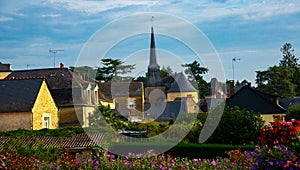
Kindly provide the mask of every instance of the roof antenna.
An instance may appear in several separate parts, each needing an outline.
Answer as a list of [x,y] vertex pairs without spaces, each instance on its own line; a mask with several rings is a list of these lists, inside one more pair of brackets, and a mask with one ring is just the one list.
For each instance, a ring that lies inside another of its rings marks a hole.
[[52,49],[50,47],[49,52],[50,52],[54,54],[54,68],[55,68],[56,63],[56,59],[55,58],[56,58],[55,54],[60,51],[64,51],[65,50]]

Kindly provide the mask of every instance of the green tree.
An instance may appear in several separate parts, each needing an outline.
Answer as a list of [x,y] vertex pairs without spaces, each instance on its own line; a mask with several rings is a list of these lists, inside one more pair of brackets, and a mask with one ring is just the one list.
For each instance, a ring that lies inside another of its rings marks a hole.
[[82,66],[78,67],[70,66],[69,69],[76,74],[79,74],[82,78],[83,80],[90,81],[94,81],[96,77],[96,75],[97,69],[92,67],[86,66]]
[[125,65],[124,62],[119,59],[112,59],[108,58],[110,59],[102,59],[100,65],[101,63],[101,67],[99,67],[98,66],[96,79],[99,80],[103,80],[106,82],[112,81],[112,79],[119,80],[123,80],[123,79],[127,80],[131,80],[133,78],[129,77],[122,77],[120,76],[131,72],[135,67],[135,65]]
[[292,45],[289,43],[285,43],[281,49],[281,51],[283,54],[283,58],[284,59],[280,60],[279,66],[274,66],[270,67],[266,70],[262,71],[256,71],[257,75],[256,76],[257,89],[269,93],[278,95],[284,97],[292,97],[300,94],[300,70],[299,65],[297,62],[298,60],[293,53],[294,49],[292,49]]
[[160,71],[160,77],[165,78],[163,77],[167,77],[173,74],[173,71],[170,66],[164,67],[164,65]]
[[283,54],[283,58],[284,59],[280,60],[280,64],[279,65],[283,67],[287,67],[296,68],[300,65],[296,62],[298,62],[298,58],[293,54],[294,50],[292,47],[293,46],[289,43],[285,43],[281,49],[280,49]]
[[195,60],[194,62],[187,64],[183,64],[182,66],[187,68],[185,71],[185,72],[188,76],[188,78],[192,83],[197,88],[199,92],[199,96],[200,98],[204,98],[208,88],[208,83],[204,80],[202,75],[208,72],[208,69],[204,67],[201,67],[199,62]]

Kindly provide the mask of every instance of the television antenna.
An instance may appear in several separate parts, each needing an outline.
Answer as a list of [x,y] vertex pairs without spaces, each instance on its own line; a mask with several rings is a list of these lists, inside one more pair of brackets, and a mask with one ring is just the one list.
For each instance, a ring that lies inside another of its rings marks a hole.
[[50,47],[49,52],[52,53],[53,53],[54,57],[53,55],[54,59],[54,67],[55,69],[56,61],[56,53],[61,51],[65,51],[64,50],[56,49],[51,49]]

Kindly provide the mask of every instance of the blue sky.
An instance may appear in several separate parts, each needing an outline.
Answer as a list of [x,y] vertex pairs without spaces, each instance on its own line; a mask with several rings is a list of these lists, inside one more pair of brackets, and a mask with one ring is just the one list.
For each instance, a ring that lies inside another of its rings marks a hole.
[[[86,42],[98,31],[111,23],[133,14],[158,12],[172,15],[188,21],[202,31],[217,51],[224,70],[226,79],[232,79],[232,57],[242,58],[234,63],[235,69],[235,79],[240,80],[247,79],[254,83],[257,70],[263,70],[278,63],[282,56],[280,49],[286,41],[292,43],[296,56],[300,56],[300,1],[296,0],[284,1],[285,0],[262,1],[255,0],[251,1],[223,0],[183,1],[172,1],[136,0],[132,1],[124,0],[114,0],[89,1],[79,0],[75,1],[59,0],[48,0],[38,1],[28,0],[24,1],[14,0],[1,0],[0,5],[0,63],[11,63],[13,69],[39,68],[53,67],[53,54],[49,53],[49,49],[62,49],[66,51],[57,53],[57,63],[63,62],[68,67],[76,64],[79,55]],[[132,37],[128,42],[120,42],[106,57],[113,56],[126,59],[126,63],[138,63],[134,58],[135,54],[146,55],[144,61],[148,60],[147,48],[149,47],[149,36],[145,34]],[[167,37],[156,35],[156,46],[161,49],[158,53],[158,61],[161,66],[167,66],[169,60],[163,60],[164,54],[179,54],[186,57],[180,62],[188,62],[192,60],[190,52],[181,47],[179,42],[169,41]],[[147,23],[146,28],[150,31],[151,22],[142,17],[132,22],[141,23]],[[175,22],[167,22],[169,28],[184,34],[184,30],[177,29]],[[159,17],[155,17],[153,26],[155,30],[160,30]],[[114,31],[124,31],[125,28],[119,27]],[[100,63],[94,62],[90,66],[96,66]],[[186,33],[189,37],[193,35]],[[110,36],[117,36],[117,33]]]

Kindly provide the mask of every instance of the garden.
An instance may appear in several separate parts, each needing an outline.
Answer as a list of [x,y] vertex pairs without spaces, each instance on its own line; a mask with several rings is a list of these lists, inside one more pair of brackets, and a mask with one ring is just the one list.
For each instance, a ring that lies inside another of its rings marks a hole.
[[[143,153],[138,153],[129,151],[127,155],[121,156],[111,153],[108,149],[100,147],[94,147],[89,154],[79,156],[69,149],[59,148],[43,148],[42,146],[34,149],[30,148],[32,146],[8,148],[3,147],[0,153],[0,169],[158,169],[162,170],[181,169],[282,169],[300,169],[300,120],[291,119],[288,121],[272,122],[265,127],[257,115],[253,117],[250,111],[241,110],[237,108],[226,108],[221,121],[215,132],[207,142],[203,144],[198,144],[195,140],[194,136],[198,134],[201,129],[203,120],[205,120],[205,116],[199,114],[198,118],[191,131],[183,141],[170,150],[161,154],[157,154],[151,149]],[[60,135],[76,133],[81,133],[83,132],[75,128],[69,128],[63,132],[55,133]],[[125,147],[130,144],[115,142],[114,147]],[[35,132],[39,135],[52,135],[50,131],[43,130],[42,132]],[[224,123],[225,121],[236,119],[230,127]],[[0,135],[13,135],[10,131]],[[25,131],[21,131],[25,136],[30,134]],[[249,128],[240,128],[246,124]],[[228,129],[232,133],[223,133]],[[216,155],[211,155],[207,153],[213,153]],[[237,112],[241,114],[232,114]],[[161,128],[166,126],[157,126]],[[141,124],[137,127],[141,128]],[[18,136],[22,135],[18,132]]]

